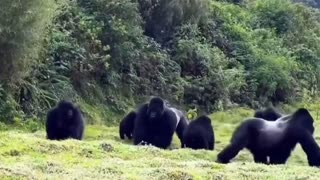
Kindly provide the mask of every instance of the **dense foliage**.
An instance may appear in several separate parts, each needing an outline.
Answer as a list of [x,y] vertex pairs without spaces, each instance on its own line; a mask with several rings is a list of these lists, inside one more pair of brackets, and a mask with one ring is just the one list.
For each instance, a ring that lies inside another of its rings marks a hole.
[[173,103],[192,107],[196,105],[200,109],[207,112],[240,104],[255,107],[269,103],[279,103],[296,101],[306,96],[312,97],[317,95],[320,87],[320,14],[319,10],[286,0],[249,0],[245,1],[201,0],[74,0],[70,1],[60,0],[31,0],[27,2],[15,0],[0,0],[0,83],[0,116],[2,121],[9,121],[18,114],[33,115],[42,115],[59,100],[65,98],[76,100],[81,104],[100,105],[104,107],[104,111],[122,113],[135,104],[143,101],[151,95],[160,95]]

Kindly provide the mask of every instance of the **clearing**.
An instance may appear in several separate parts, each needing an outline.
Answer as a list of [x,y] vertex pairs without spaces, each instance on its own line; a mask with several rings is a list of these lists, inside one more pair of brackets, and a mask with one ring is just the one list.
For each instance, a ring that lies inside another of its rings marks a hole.
[[[307,163],[306,156],[299,145],[286,165],[270,166],[253,163],[252,158],[247,150],[242,152],[229,165],[223,165],[215,163],[216,155],[229,141],[232,132],[237,124],[246,117],[250,117],[253,111],[249,109],[238,108],[231,110],[222,112],[218,112],[211,115],[216,136],[216,147],[214,151],[206,151],[202,150],[196,151],[188,149],[178,149],[179,143],[177,137],[175,137],[171,150],[163,150],[153,147],[139,147],[131,145],[129,141],[120,141],[118,134],[118,127],[112,127],[92,125],[87,126],[84,141],[69,140],[60,142],[56,141],[49,141],[45,139],[45,131],[43,130],[32,132],[15,128],[0,132],[0,179],[118,179],[207,179],[290,179],[319,179],[320,175],[320,169],[309,167]],[[318,121],[318,105],[311,105],[306,108],[312,111],[313,116],[316,120],[316,130],[315,135],[319,143],[320,125]]]

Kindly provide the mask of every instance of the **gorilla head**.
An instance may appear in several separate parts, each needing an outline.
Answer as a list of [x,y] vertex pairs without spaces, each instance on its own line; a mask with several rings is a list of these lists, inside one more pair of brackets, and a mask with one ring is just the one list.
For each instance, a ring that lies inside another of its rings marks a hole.
[[58,104],[58,108],[60,112],[60,116],[65,117],[67,119],[72,119],[73,115],[75,114],[74,109],[75,109],[74,105],[71,102],[64,100],[60,101]]
[[68,124],[72,123],[75,119],[75,116],[79,115],[77,113],[77,109],[71,102],[64,100],[63,100],[59,102],[57,106],[57,110],[59,113],[58,112],[57,125],[58,127],[62,127],[64,124]]
[[[291,126],[301,127],[305,129],[307,131],[312,134],[314,133],[314,124],[313,126],[314,121],[308,110],[303,108],[299,108],[295,113],[293,113],[290,118],[290,116],[286,117],[288,118],[292,121],[290,121]],[[283,118],[279,119],[280,120]]]
[[147,116],[150,120],[159,119],[163,115],[165,107],[164,101],[160,98],[159,97],[155,97],[151,99],[149,104],[148,105]]

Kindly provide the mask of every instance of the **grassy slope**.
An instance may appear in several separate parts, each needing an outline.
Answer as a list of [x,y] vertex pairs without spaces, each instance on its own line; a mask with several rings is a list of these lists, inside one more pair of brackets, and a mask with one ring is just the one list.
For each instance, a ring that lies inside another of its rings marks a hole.
[[[86,136],[84,141],[67,140],[63,142],[49,141],[46,140],[44,131],[40,131],[33,133],[29,133],[24,131],[14,130],[0,132],[0,179],[72,179],[318,179],[320,174],[320,170],[316,168],[312,168],[307,166],[306,158],[299,145],[293,153],[293,155],[286,166],[269,166],[252,163],[252,158],[247,151],[241,152],[238,157],[234,159],[233,163],[226,165],[214,163],[217,153],[228,143],[231,133],[240,120],[251,115],[253,111],[244,109],[236,109],[231,111],[215,113],[212,116],[214,127],[216,134],[216,151],[197,151],[185,149],[176,149],[179,145],[178,139],[175,137],[171,150],[162,150],[152,147],[141,147],[131,146],[129,141],[124,142],[119,140],[117,127],[109,127],[89,126],[86,131]],[[316,138],[320,136],[320,123],[317,122]],[[311,107],[314,117],[317,118],[316,110],[317,106]]]

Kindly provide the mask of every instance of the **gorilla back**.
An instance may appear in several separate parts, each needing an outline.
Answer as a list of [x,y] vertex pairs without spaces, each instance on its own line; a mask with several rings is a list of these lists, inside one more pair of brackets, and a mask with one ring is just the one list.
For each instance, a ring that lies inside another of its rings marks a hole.
[[275,121],[268,121],[258,118],[249,119],[240,124],[233,134],[230,144],[221,152],[218,155],[217,161],[221,163],[227,163],[239,153],[243,148],[247,148],[252,154],[255,162],[269,164],[284,164],[290,156],[297,143],[301,143],[300,144],[307,156],[308,160],[310,166],[320,166],[320,149],[312,135],[314,131],[313,123],[314,121],[312,117],[306,109],[299,109],[291,115],[283,117]]
[[278,112],[275,108],[271,107],[270,107],[260,110],[255,111],[254,116],[254,117],[259,118],[260,118],[270,121],[274,121],[283,116],[282,115],[282,114]]
[[138,109],[137,114],[135,121],[133,137],[134,139],[134,144],[137,145],[143,142],[144,143],[151,144],[157,147],[165,149],[170,146],[174,132],[175,132],[178,122],[176,114],[170,109],[165,106],[163,99],[156,97],[151,99],[149,103],[144,104]]
[[80,110],[76,107],[70,102],[66,101],[63,100],[58,103],[57,107],[56,107],[49,111],[47,117],[46,126],[47,138],[51,140],[62,140],[70,138],[81,140],[83,135],[84,127],[84,123]]
[[201,116],[195,120],[191,121],[191,122],[187,128],[184,133],[183,140],[185,147],[186,147],[194,149],[206,149],[213,150],[214,148],[214,133],[210,118],[206,116]]

